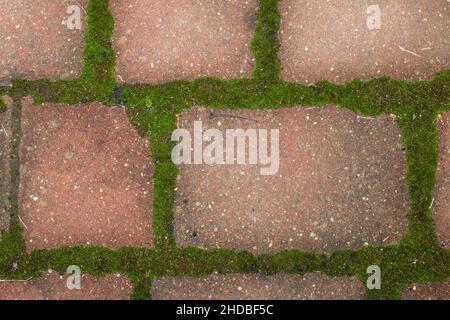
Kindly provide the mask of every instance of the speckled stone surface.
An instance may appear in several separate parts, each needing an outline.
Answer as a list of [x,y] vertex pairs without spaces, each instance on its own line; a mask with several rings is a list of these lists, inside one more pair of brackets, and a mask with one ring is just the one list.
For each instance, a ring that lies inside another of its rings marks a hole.
[[[338,83],[346,82],[354,78],[367,79],[384,76],[390,76],[396,79],[414,80],[430,78],[435,72],[450,68],[450,6],[448,0],[382,0],[371,2],[360,0],[281,0],[280,5],[282,20],[279,36],[281,41],[281,49],[280,53],[282,76],[285,80],[311,84],[323,79]],[[369,29],[367,22],[369,17],[369,26],[374,26],[371,19],[374,15],[370,5],[379,5],[381,21],[380,29]]]
[[67,288],[68,275],[64,274],[60,275],[55,271],[45,273],[42,277],[29,280],[30,281],[0,281],[0,300],[129,300],[132,294],[132,286],[127,277],[118,274],[99,277],[95,277],[90,275],[82,275],[80,281],[80,289],[75,289],[71,290]]
[[307,251],[330,253],[337,249],[348,248],[357,249],[367,243],[381,245],[399,241],[406,232],[408,211],[405,158],[400,131],[393,117],[364,118],[350,111],[331,106],[320,108],[292,108],[273,110],[210,111],[203,108],[194,108],[182,114],[178,119],[179,127],[189,129],[192,135],[194,120],[202,120],[203,129],[216,128],[224,133],[226,129],[280,129],[280,154],[279,169],[275,175],[263,176],[260,171],[263,165],[221,165],[179,165],[180,172],[177,181],[177,196],[174,209],[176,240],[179,246],[221,247],[260,253],[276,252],[284,249],[297,248]]
[[[0,39],[2,39],[0,49],[0,83],[12,78],[23,77],[30,79],[42,78],[61,79],[73,79],[81,73],[83,62],[84,34],[86,30],[86,16],[85,9],[89,0],[79,0],[75,1],[65,0],[56,1],[52,0],[0,0]],[[71,14],[66,13],[70,5],[80,5],[81,29],[70,30],[65,22]]]
[[428,284],[413,284],[407,287],[403,293],[402,298],[404,300],[450,300],[450,280],[446,280],[448,281],[430,283]]
[[436,230],[438,237],[442,244],[447,247],[450,246],[450,164],[450,112],[446,112],[439,117],[437,123],[439,135],[439,163],[436,174],[436,183],[434,191],[434,198],[432,207],[432,211]]
[[254,58],[250,48],[256,24],[256,13],[258,6],[258,0],[131,0],[114,0],[109,3],[115,19],[115,30],[113,38],[113,45],[117,55],[116,72],[118,80],[128,82],[160,83],[179,79],[188,80],[205,76],[214,76],[226,79],[238,77],[249,77],[252,73],[254,62]]
[[151,161],[149,141],[140,137],[135,129],[129,122],[124,109],[120,107],[111,107],[96,103],[88,105],[68,105],[48,104],[33,106],[31,99],[23,101],[21,124],[23,134],[20,147],[21,171],[19,193],[19,214],[24,225],[24,233],[28,249],[50,248],[77,245],[95,245],[116,248],[124,246],[151,247],[153,238],[151,225],[153,196],[153,168]]
[[0,113],[0,232],[9,228],[10,216],[9,208],[10,204],[9,198],[10,194],[11,186],[10,163],[12,131],[11,124],[11,113],[12,99],[6,96],[2,98],[7,107],[6,111]]
[[365,291],[363,284],[357,279],[344,277],[332,278],[320,273],[311,273],[304,275],[297,275],[279,274],[271,276],[267,276],[256,274],[238,274],[220,275],[216,274],[203,278],[185,277],[157,279],[153,281],[152,290],[152,297],[157,300],[350,300],[363,299]]

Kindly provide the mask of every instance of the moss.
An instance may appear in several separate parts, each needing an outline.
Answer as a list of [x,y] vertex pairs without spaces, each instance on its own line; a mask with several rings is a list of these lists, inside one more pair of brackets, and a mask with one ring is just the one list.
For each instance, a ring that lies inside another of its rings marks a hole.
[[152,299],[151,292],[151,288],[153,277],[149,274],[142,274],[144,275],[129,273],[131,274],[127,274],[128,278],[131,280],[133,288],[133,292],[132,299],[135,300],[150,300]]
[[333,276],[351,276],[356,274],[356,270],[357,252],[347,249],[339,250],[332,253],[326,261],[326,274]]
[[282,272],[287,273],[292,273],[303,274],[308,272],[321,271],[325,271],[326,261],[326,256],[317,254],[303,252],[299,250],[286,250],[276,254],[270,255],[263,255],[259,257],[259,270],[266,274],[273,274]]
[[357,263],[355,267],[355,271],[358,277],[365,283],[368,277],[367,268],[371,265],[378,265],[381,269],[381,290],[367,290],[368,299],[399,299],[404,288],[411,283],[421,283],[438,281],[442,281],[450,276],[449,265],[450,261],[443,251],[436,247],[434,249],[427,247],[411,247],[406,245],[372,248],[365,248],[359,251],[357,257]]
[[[307,272],[320,271],[332,276],[357,276],[364,284],[368,276],[366,267],[377,264],[382,269],[382,290],[367,290],[367,297],[371,299],[398,299],[406,285],[415,282],[442,281],[450,276],[450,249],[440,248],[434,229],[430,208],[438,156],[438,144],[436,118],[438,114],[450,110],[450,70],[444,70],[428,81],[405,82],[385,77],[368,81],[355,80],[339,86],[323,80],[312,86],[282,81],[280,77],[279,46],[277,35],[280,23],[278,0],[260,0],[256,30],[252,46],[256,61],[253,77],[249,79],[235,79],[226,81],[216,78],[201,78],[194,81],[177,81],[156,85],[136,84],[117,84],[114,75],[114,55],[110,39],[115,25],[106,0],[91,0],[88,7],[88,29],[84,54],[85,63],[81,78],[70,81],[52,81],[44,79],[33,81],[14,79],[12,88],[0,92],[11,94],[17,103],[23,96],[32,95],[36,103],[53,102],[76,104],[94,101],[126,104],[128,117],[142,135],[151,139],[151,148],[154,165],[154,194],[153,225],[156,248],[124,248],[117,250],[94,247],[78,247],[26,252],[21,228],[14,219],[10,231],[3,234],[0,241],[0,278],[28,278],[50,268],[63,271],[71,264],[78,264],[83,272],[98,275],[118,272],[128,275],[134,284],[134,299],[149,299],[152,278],[166,276],[206,276],[213,272],[226,273],[236,272],[273,274],[279,272],[303,274]],[[176,180],[178,170],[171,160],[172,143],[170,137],[176,126],[176,115],[195,105],[200,105],[215,108],[253,109],[334,104],[365,115],[395,114],[402,132],[408,167],[407,177],[410,204],[408,233],[399,244],[386,246],[369,246],[356,250],[339,250],[328,256],[296,250],[288,250],[269,255],[255,256],[248,253],[222,249],[176,248],[173,223]],[[20,139],[20,128],[17,127],[14,152],[17,156],[17,144]],[[12,210],[17,212],[17,198]]]
[[[7,107],[4,101],[2,100],[4,99],[0,99],[0,113],[1,113],[7,110]],[[7,90],[0,87],[0,98],[6,94]]]
[[278,7],[278,0],[260,0],[257,18],[257,24],[254,39],[252,43],[252,50],[255,56],[256,62],[254,73],[254,78],[267,82],[279,81],[280,63],[278,57],[279,46],[278,33],[281,19]]
[[111,39],[114,28],[114,20],[109,8],[109,0],[98,0],[94,1],[90,1],[87,9],[88,23],[88,29],[85,38],[84,61],[84,67],[79,82],[81,87],[86,88],[87,93],[86,96],[91,101],[95,100],[100,101],[105,101],[109,99],[112,91],[116,85],[114,70],[115,62],[115,54],[112,48],[112,43]]
[[17,224],[13,222],[10,227],[9,232],[5,232],[1,235],[0,240],[0,278],[4,278],[11,279],[20,278],[21,274],[25,268],[26,262],[25,244],[22,237],[21,229]]

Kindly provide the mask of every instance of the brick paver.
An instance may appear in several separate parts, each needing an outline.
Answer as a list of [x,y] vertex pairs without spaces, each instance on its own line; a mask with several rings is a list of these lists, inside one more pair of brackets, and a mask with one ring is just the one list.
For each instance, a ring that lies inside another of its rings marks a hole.
[[[84,33],[86,29],[86,18],[85,9],[89,0],[72,1],[68,0],[55,1],[51,0],[0,0],[0,37],[1,41],[0,52],[0,80],[19,77],[36,78],[66,79],[73,78],[80,74],[83,64]],[[81,30],[76,29],[70,30],[65,22],[73,13],[66,13],[70,5],[80,5],[81,21]]]
[[172,278],[162,278],[154,281],[152,287],[152,298],[159,300],[230,300],[355,300],[364,298],[364,285],[355,278],[348,278],[342,277],[332,278],[320,273],[311,273],[305,275],[279,274],[272,276],[267,276],[255,274],[236,274],[222,275],[214,274],[205,278],[184,277]]
[[60,275],[55,271],[51,271],[38,278],[27,281],[0,281],[0,300],[129,300],[132,294],[132,288],[131,283],[125,276],[117,275],[109,275],[101,277],[96,277],[88,275],[82,275],[80,282],[81,288],[70,290],[67,286],[68,275]]
[[74,106],[49,104],[34,106],[28,98],[23,104],[22,119],[22,138],[20,148],[21,169],[19,197],[19,213],[25,227],[24,231],[28,249],[47,248],[74,245],[97,245],[115,248],[123,246],[151,246],[152,242],[151,220],[152,212],[152,176],[153,172],[148,141],[140,137],[134,127],[130,124],[123,108],[105,106],[98,103]]
[[180,79],[190,80],[202,76],[215,76],[227,79],[235,77],[247,77],[251,75],[254,61],[250,48],[256,24],[256,12],[258,5],[258,0],[230,0],[212,1],[190,0],[114,0],[110,4],[116,22],[113,43],[117,56],[116,70],[119,81],[134,82],[158,83]]
[[[444,0],[398,0],[394,1],[384,0],[370,2],[359,0],[320,0],[316,1],[298,0],[284,0],[279,3],[283,21],[280,29],[282,76],[286,80],[304,83],[312,83],[324,79],[339,83],[345,82],[355,78],[367,79],[387,75],[397,79],[411,80],[428,78],[436,72],[450,68],[450,11],[448,1]],[[374,15],[370,6],[378,5],[380,10],[381,24],[380,29],[373,29],[371,19]],[[367,18],[372,29],[369,29],[367,22]]]
[[435,223],[438,236],[443,245],[448,247],[450,244],[450,200],[449,202],[450,194],[450,112],[448,112],[443,114],[438,120],[439,142],[439,163],[436,175],[436,183],[434,193],[434,199],[432,209],[433,216]]
[[180,116],[179,127],[192,130],[194,120],[202,120],[203,129],[216,128],[223,132],[229,128],[280,129],[280,163],[278,172],[271,176],[262,176],[259,169],[268,165],[181,165],[175,207],[175,227],[177,243],[182,246],[220,247],[247,250],[256,253],[276,252],[283,249],[298,248],[309,251],[329,253],[338,248],[358,248],[367,242],[371,244],[385,244],[398,241],[407,230],[407,188],[405,179],[406,163],[400,132],[395,120],[388,116],[365,118],[349,111],[332,106],[320,108],[295,108],[276,110],[209,111],[205,109],[192,109]]
[[7,110],[3,112],[0,112],[0,231],[6,230],[9,228],[10,216],[9,208],[10,204],[9,199],[11,187],[10,163],[12,131],[11,124],[11,110],[12,100],[8,97],[2,97],[7,106]]
[[403,294],[402,299],[407,300],[450,300],[450,280],[442,282],[438,282],[427,284],[414,284],[409,286],[404,290]]

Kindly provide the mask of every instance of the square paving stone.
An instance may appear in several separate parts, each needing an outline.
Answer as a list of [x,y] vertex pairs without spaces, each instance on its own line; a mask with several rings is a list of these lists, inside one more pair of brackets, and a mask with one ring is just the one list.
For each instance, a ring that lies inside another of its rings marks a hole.
[[443,282],[438,282],[426,284],[414,284],[407,287],[403,293],[402,299],[405,300],[450,300],[450,279]]
[[132,286],[127,277],[119,275],[108,275],[100,277],[96,277],[89,275],[82,275],[80,281],[80,289],[76,289],[70,290],[67,285],[68,275],[60,275],[55,271],[49,271],[41,277],[27,281],[10,281],[0,280],[0,300],[129,300],[132,294]]
[[129,122],[124,109],[120,107],[110,107],[96,103],[88,105],[66,105],[48,104],[33,106],[31,99],[23,101],[21,122],[23,134],[20,147],[21,172],[19,194],[19,215],[24,226],[28,249],[48,248],[77,245],[96,245],[114,248],[125,246],[151,246],[153,237],[151,227],[153,195],[153,171],[148,140],[141,138],[135,129]]
[[8,97],[2,97],[2,98],[6,105],[7,109],[0,113],[0,232],[9,229],[10,215],[10,201],[9,201],[11,186],[10,161],[11,151],[11,140],[12,136],[11,115],[12,100]]
[[432,207],[432,211],[438,236],[443,245],[448,247],[450,244],[450,200],[449,202],[450,194],[450,112],[445,112],[442,116],[438,118],[439,146],[439,163],[436,175],[436,183],[434,191],[434,199]]
[[[450,68],[450,8],[447,0],[398,0],[394,1],[384,0],[369,2],[361,0],[320,0],[316,1],[298,0],[284,0],[280,2],[282,22],[280,31],[282,76],[285,80],[303,83],[313,83],[323,79],[338,83],[342,83],[355,78],[367,79],[385,76],[403,80],[429,79],[436,72]],[[380,29],[373,21],[380,16]]]
[[266,276],[258,274],[234,274],[224,275],[214,274],[206,278],[184,277],[162,278],[153,281],[152,290],[152,298],[158,300],[350,300],[363,299],[365,292],[364,286],[358,279],[341,277],[333,278],[320,273],[311,273],[304,275],[279,274],[272,276]]
[[209,76],[214,76],[226,79],[238,77],[247,77],[251,76],[254,63],[254,58],[251,52],[251,43],[255,29],[258,0],[216,0],[210,1],[188,0],[115,0],[110,3],[115,20],[115,30],[113,38],[113,44],[117,56],[116,71],[118,80],[133,83],[139,82],[152,83],[160,83],[178,79],[189,80],[200,77]]
[[[0,48],[0,80],[21,77],[32,79],[39,78],[64,79],[74,78],[81,73],[83,62],[84,33],[86,29],[86,14],[85,10],[89,0],[80,0],[76,1],[64,0],[57,1],[51,0],[0,0],[0,37],[2,41]],[[72,5],[79,6],[81,29],[69,29],[67,21],[72,26],[73,11],[69,10]]]
[[220,110],[212,111],[202,108],[194,108],[180,115],[178,121],[179,127],[189,130],[193,139],[194,121],[202,120],[203,131],[214,127],[221,131],[226,141],[226,129],[279,129],[279,168],[275,175],[262,175],[260,169],[269,165],[249,165],[248,148],[246,154],[246,164],[217,164],[211,165],[181,164],[177,184],[177,195],[174,209],[176,238],[177,243],[182,246],[218,247],[245,250],[255,253],[265,253],[294,248],[324,253],[329,253],[340,248],[358,249],[365,244],[380,245],[399,241],[406,232],[408,208],[406,178],[406,163],[400,131],[395,120],[389,116],[374,118],[362,117],[350,111],[332,106],[320,108],[293,108],[274,110]]

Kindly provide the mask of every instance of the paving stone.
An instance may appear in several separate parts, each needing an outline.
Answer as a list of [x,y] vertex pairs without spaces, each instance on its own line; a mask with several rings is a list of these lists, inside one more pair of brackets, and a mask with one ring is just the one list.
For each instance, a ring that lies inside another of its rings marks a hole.
[[42,277],[26,281],[0,281],[0,300],[129,300],[132,294],[132,286],[127,277],[119,275],[108,275],[100,277],[96,277],[89,275],[82,275],[80,281],[81,286],[79,290],[75,289],[71,290],[67,288],[68,275],[60,275],[54,271],[45,273]]
[[438,282],[426,284],[414,284],[407,287],[403,293],[402,299],[405,300],[450,300],[450,279],[443,282]]
[[154,280],[152,287],[152,298],[158,300],[350,300],[363,299],[365,291],[363,284],[357,278],[347,278],[343,277],[333,278],[320,273],[312,273],[304,275],[280,274],[272,276],[266,276],[258,274],[234,274],[224,275],[214,274],[206,278],[184,277],[163,278]]
[[[373,2],[348,0],[320,0],[316,1],[298,0],[284,0],[279,3],[282,19],[280,32],[281,48],[280,55],[282,67],[282,76],[285,80],[303,83],[312,83],[324,79],[337,83],[345,82],[355,78],[368,79],[387,75],[396,79],[413,80],[430,78],[435,72],[450,68],[450,8],[447,0],[402,0],[392,1],[382,0]],[[368,6],[378,5],[380,10],[381,24],[380,29],[373,28],[374,11]]]
[[[86,18],[85,9],[89,0],[79,0],[75,1],[65,0],[58,1],[50,0],[0,0],[0,37],[2,41],[0,48],[0,80],[21,77],[32,79],[38,78],[67,79],[75,78],[81,73],[83,62],[84,33],[86,29]],[[69,29],[66,22],[73,12],[67,13],[70,5],[76,5],[80,7],[81,29]]]
[[256,24],[256,13],[258,6],[258,0],[223,0],[219,1],[183,0],[115,0],[110,3],[115,20],[115,30],[113,38],[113,45],[117,54],[116,72],[119,81],[131,82],[160,83],[180,79],[189,80],[204,76],[214,76],[226,79],[238,77],[247,77],[251,76],[254,63],[254,59],[250,48]]
[[153,237],[151,227],[153,188],[152,180],[153,168],[151,162],[149,142],[140,137],[135,129],[128,121],[125,111],[122,107],[108,107],[98,103],[76,106],[49,104],[33,106],[31,99],[23,101],[22,114],[22,138],[20,148],[21,170],[19,197],[19,214],[25,226],[25,235],[28,249],[49,248],[76,245],[96,245],[114,248],[125,246],[151,246]]
[[438,120],[439,142],[439,163],[436,175],[436,183],[434,191],[434,199],[432,209],[433,216],[438,236],[443,245],[448,247],[450,244],[450,200],[449,202],[450,194],[450,112],[445,112]]
[[7,111],[0,112],[0,232],[9,229],[10,216],[9,207],[10,206],[9,201],[11,177],[10,172],[11,136],[12,138],[11,117],[11,112],[12,100],[8,97],[2,97],[7,107]]
[[249,165],[247,149],[246,164],[220,165],[179,165],[180,173],[177,179],[177,195],[174,209],[176,240],[180,246],[221,247],[260,253],[276,252],[283,249],[297,248],[309,251],[329,253],[339,248],[357,249],[366,244],[381,245],[399,241],[406,232],[408,207],[406,178],[406,163],[400,131],[393,117],[385,116],[370,118],[360,116],[350,111],[331,106],[320,108],[292,108],[273,110],[210,111],[203,108],[194,108],[180,115],[178,122],[180,128],[185,128],[192,133],[195,120],[202,120],[203,130],[217,128],[225,135],[225,129],[280,129],[279,170],[273,175],[262,175],[260,169],[268,165]]

